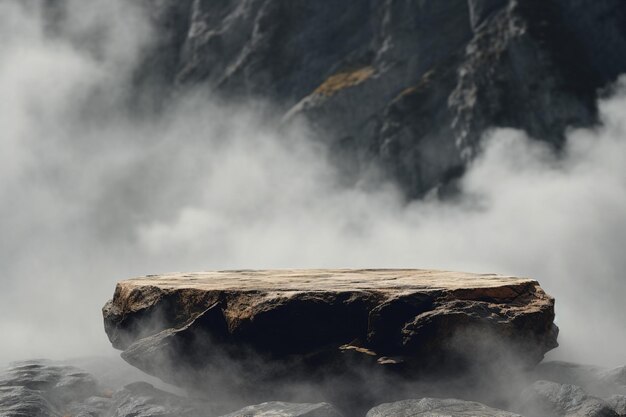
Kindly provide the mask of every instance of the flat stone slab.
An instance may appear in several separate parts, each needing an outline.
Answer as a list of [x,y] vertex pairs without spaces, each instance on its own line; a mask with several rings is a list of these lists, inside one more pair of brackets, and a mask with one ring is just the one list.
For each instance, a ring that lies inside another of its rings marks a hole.
[[[555,347],[558,330],[554,324],[554,299],[546,294],[535,280],[508,276],[425,270],[362,269],[358,270],[244,270],[152,275],[119,282],[113,297],[103,309],[106,332],[115,347],[124,350],[123,357],[130,363],[171,383],[197,385],[204,377],[201,370],[218,367],[225,357],[248,358],[256,353],[274,370],[279,369],[273,361],[303,360],[316,369],[326,365],[356,360],[382,367],[414,371],[444,366],[461,370],[460,364],[491,358],[496,349],[503,349],[530,365],[538,364],[546,351]],[[178,379],[174,368],[185,368],[185,376]],[[264,375],[255,363],[255,376]],[[198,377],[189,378],[190,371]]]

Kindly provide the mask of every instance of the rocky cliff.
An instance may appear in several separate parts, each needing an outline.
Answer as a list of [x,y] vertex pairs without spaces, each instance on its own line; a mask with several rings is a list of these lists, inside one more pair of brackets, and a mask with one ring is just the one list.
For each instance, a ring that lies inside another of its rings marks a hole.
[[361,170],[374,162],[398,180],[410,197],[450,184],[476,152],[481,134],[489,127],[521,128],[537,139],[549,142],[558,148],[568,127],[592,125],[596,120],[597,93],[626,71],[626,3],[621,0],[364,0],[338,2],[333,0],[144,0],[145,5],[157,27],[158,39],[153,50],[147,53],[138,77],[144,84],[181,88],[201,88],[230,97],[270,99],[284,112],[284,122],[304,116],[330,144],[344,164],[351,162]]

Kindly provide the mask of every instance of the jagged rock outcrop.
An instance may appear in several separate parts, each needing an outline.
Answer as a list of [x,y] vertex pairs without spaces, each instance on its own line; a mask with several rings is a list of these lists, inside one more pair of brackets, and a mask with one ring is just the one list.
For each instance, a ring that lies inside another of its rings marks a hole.
[[459,175],[476,150],[481,134],[490,127],[510,127],[523,129],[536,138],[560,145],[569,126],[585,126],[595,123],[597,90],[605,87],[626,69],[626,4],[620,0],[576,1],[566,0],[457,0],[435,1],[386,0],[382,1],[358,0],[343,4],[330,0],[249,0],[243,1],[167,0],[145,3],[161,35],[138,73],[138,80],[150,80],[151,85],[204,88],[230,97],[270,99],[286,112],[286,121],[303,116],[320,132],[343,158],[363,167],[373,161],[385,167],[412,197],[446,184]]
[[119,282],[112,300],[103,309],[106,331],[114,346],[124,351],[122,357],[134,366],[174,384],[212,391],[234,386],[243,393],[248,386],[260,399],[275,395],[267,382],[289,381],[287,385],[323,380],[338,374],[345,378],[340,385],[351,387],[363,383],[360,368],[383,369],[402,375],[461,373],[473,366],[535,365],[556,343],[557,330],[554,324],[554,300],[543,292],[536,281],[503,276],[415,270],[284,270],[280,271],[229,271],[151,276]]
[[431,417],[436,416],[459,417],[473,417],[477,416],[486,417],[522,417],[517,414],[489,407],[480,403],[453,399],[423,398],[419,399],[405,400],[392,403],[387,403],[376,406],[367,413],[366,417]]

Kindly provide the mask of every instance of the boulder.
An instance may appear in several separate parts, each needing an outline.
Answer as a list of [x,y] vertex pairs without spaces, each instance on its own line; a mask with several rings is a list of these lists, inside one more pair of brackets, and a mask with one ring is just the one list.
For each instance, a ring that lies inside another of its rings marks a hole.
[[5,372],[0,374],[0,387],[20,387],[41,393],[47,400],[56,405],[66,404],[73,401],[80,401],[97,394],[98,386],[93,376],[75,367],[44,360],[33,360],[13,363]]
[[101,388],[93,376],[75,367],[56,362],[44,360],[33,360],[13,364],[4,372],[0,374],[0,416],[5,417],[179,417],[215,417],[220,413],[205,402],[179,396],[157,389],[145,382],[132,383],[114,392]]
[[235,412],[222,416],[223,417],[262,417],[266,416],[285,417],[343,417],[340,413],[329,404],[325,403],[317,403],[313,404],[303,403],[294,403],[278,402],[268,402],[256,405],[248,406]]
[[86,399],[78,403],[72,403],[67,406],[66,416],[77,417],[111,417],[111,411],[113,404],[112,400],[108,397],[94,396]]
[[0,389],[0,415],[4,417],[61,417],[61,415],[56,409],[44,396],[40,391],[30,389],[20,386],[2,386]]
[[216,415],[212,410],[211,406],[207,404],[203,404],[197,401],[182,397],[157,389],[150,384],[143,382],[138,382],[127,385],[113,394],[110,412],[106,415],[109,417],[208,417]]
[[65,415],[66,411],[90,397],[97,395],[99,391],[96,380],[89,374],[75,367],[44,360],[34,360],[14,363],[6,370],[0,374],[0,414],[4,417],[53,417]]
[[411,377],[424,374],[459,374],[474,366],[532,366],[541,360],[545,352],[556,346],[557,329],[554,323],[554,302],[533,279],[425,270],[301,270],[255,271],[248,270],[156,275],[122,281],[117,286],[113,297],[103,309],[106,331],[114,347],[124,350],[122,357],[131,364],[168,382],[197,390],[233,392],[245,392],[247,387],[260,399],[276,399],[273,385],[283,381],[288,386],[342,376],[341,386],[351,388],[368,382],[361,369],[382,369],[386,372]]
[[626,395],[614,395],[606,399],[606,403],[615,411],[618,416],[622,417],[626,416]]
[[373,408],[367,413],[366,417],[433,417],[437,416],[456,417],[473,417],[477,416],[486,417],[522,417],[517,414],[489,407],[480,403],[455,399],[422,398],[424,399],[412,399],[382,404]]
[[600,376],[600,380],[607,385],[611,385],[615,387],[620,387],[626,395],[626,366],[622,366],[617,368],[611,369],[601,373]]
[[526,417],[617,417],[618,415],[612,407],[606,402],[599,398],[587,395],[583,389],[577,386],[568,384],[562,384],[546,381],[537,381],[523,391],[520,398],[519,409]]
[[573,363],[561,361],[549,361],[540,363],[532,372],[532,376],[536,380],[545,380],[565,384],[575,385],[581,387],[585,392],[598,397],[604,398],[614,395],[626,395],[626,388],[625,367],[610,369],[598,366]]

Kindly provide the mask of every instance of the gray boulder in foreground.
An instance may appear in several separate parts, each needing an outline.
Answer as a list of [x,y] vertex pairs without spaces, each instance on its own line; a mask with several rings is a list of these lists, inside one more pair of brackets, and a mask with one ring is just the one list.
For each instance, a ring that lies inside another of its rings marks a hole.
[[223,417],[342,417],[342,415],[328,403],[316,403],[314,404],[300,403],[274,402],[267,402],[256,405],[249,406],[235,412],[222,416]]
[[366,417],[434,417],[438,416],[455,417],[522,417],[517,414],[489,407],[480,403],[455,399],[422,398],[424,399],[412,399],[382,404],[373,408],[367,413]]
[[568,384],[559,384],[554,382],[544,381],[537,381],[523,391],[520,398],[519,411],[527,417],[618,417],[618,415],[608,403],[599,398],[587,395],[583,389],[577,386]]

